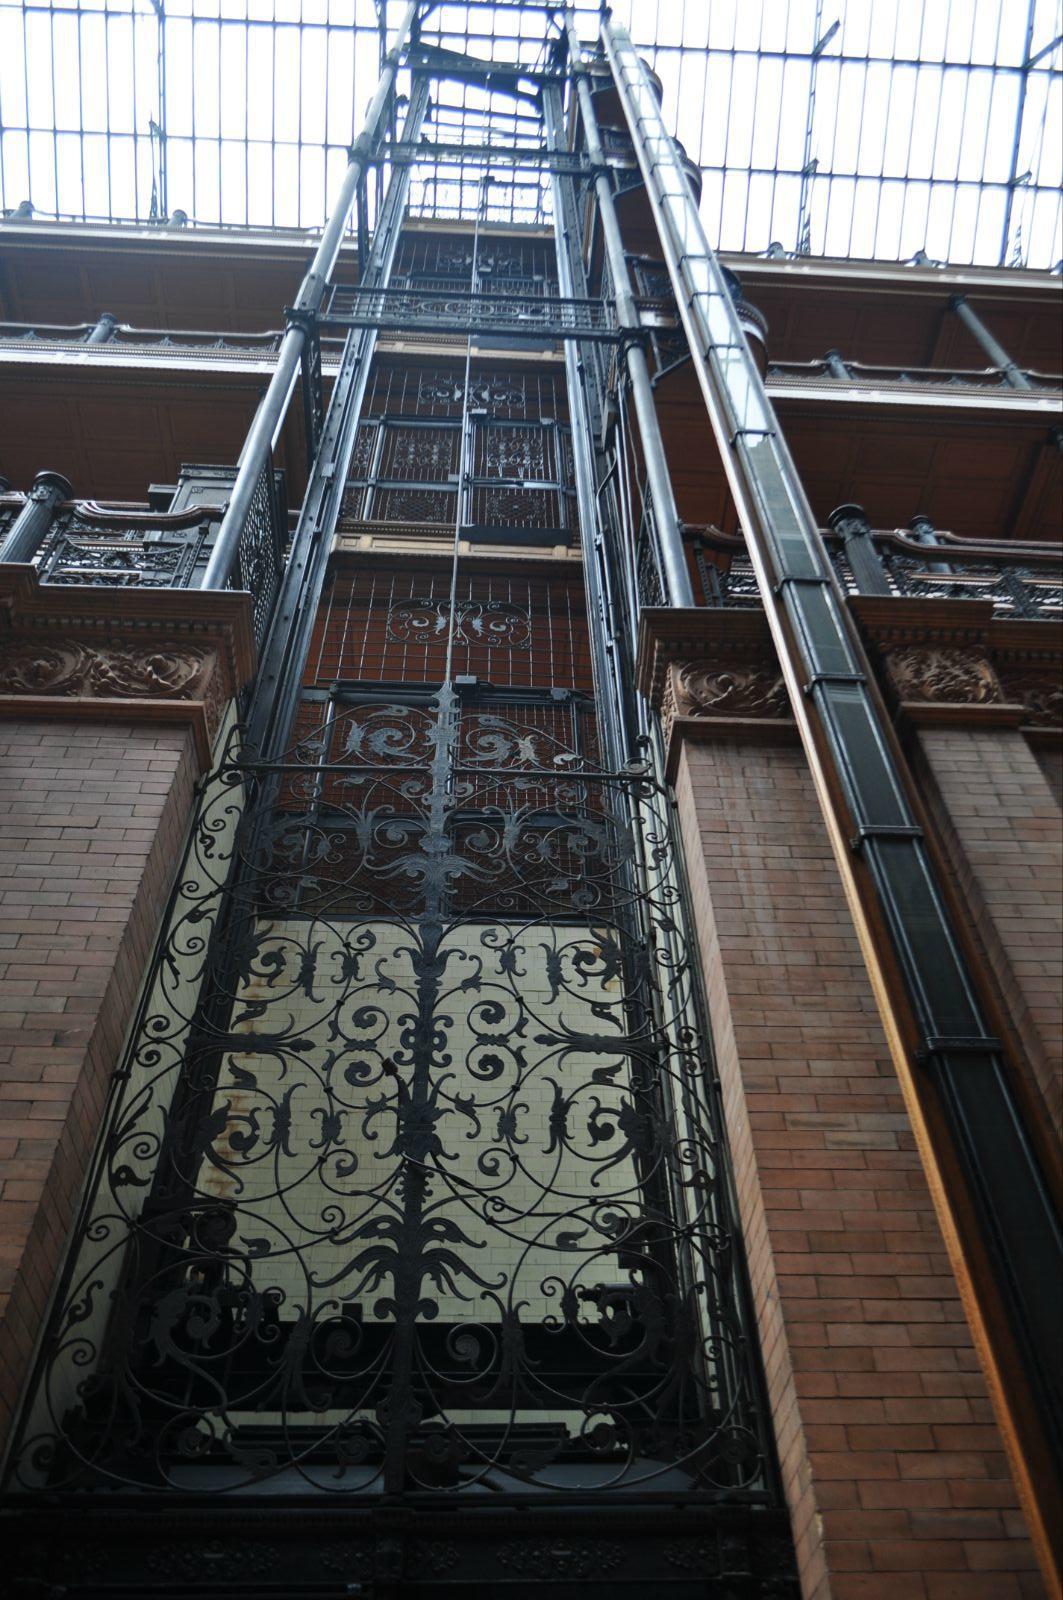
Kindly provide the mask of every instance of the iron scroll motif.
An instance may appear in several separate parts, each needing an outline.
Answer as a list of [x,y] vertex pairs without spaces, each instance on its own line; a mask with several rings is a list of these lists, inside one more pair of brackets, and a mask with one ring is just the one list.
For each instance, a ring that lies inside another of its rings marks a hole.
[[189,586],[212,527],[208,520],[189,528],[171,530],[134,528],[116,529],[76,511],[63,511],[57,516],[41,548],[38,566],[41,581],[51,584],[85,584],[111,587],[172,588]]
[[388,641],[399,643],[430,643],[445,637],[450,628],[453,609],[453,638],[458,645],[480,645],[487,648],[530,649],[532,636],[531,619],[528,608],[504,601],[478,601],[458,602],[452,609],[449,598],[413,598],[392,604],[388,612],[386,628]]
[[758,1503],[770,1500],[763,1426],[737,1277],[735,1230],[714,1090],[705,1061],[664,792],[644,767],[604,771],[555,707],[469,699],[450,686],[403,704],[352,690],[303,727],[284,760],[267,767],[242,758],[234,737],[201,800],[169,923],[118,1087],[12,1475],[17,1489],[123,1486],[241,1491],[264,1482],[350,1494],[492,1491],[497,1497],[655,1491]]

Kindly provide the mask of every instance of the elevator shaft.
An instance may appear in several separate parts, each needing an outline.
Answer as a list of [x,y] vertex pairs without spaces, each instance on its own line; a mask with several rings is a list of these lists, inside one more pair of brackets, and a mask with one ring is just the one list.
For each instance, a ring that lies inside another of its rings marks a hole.
[[958,1220],[955,1202],[936,1184],[947,1237],[959,1226],[969,1258],[984,1249],[992,1264],[993,1286],[977,1285],[978,1323],[996,1361],[1006,1365],[1009,1340],[1017,1347],[1048,1444],[1058,1466],[1063,1449],[1058,1351],[1062,1343],[1059,1289],[1063,1256],[1057,1217],[1000,1043],[991,1032],[912,799],[907,779],[870,678],[869,668],[760,374],[748,349],[723,273],[709,242],[649,77],[624,28],[605,17],[601,40],[642,174],[697,377],[746,538],[790,698],[878,998],[897,1070],[920,1127],[928,1101],[943,1115],[978,1226]]

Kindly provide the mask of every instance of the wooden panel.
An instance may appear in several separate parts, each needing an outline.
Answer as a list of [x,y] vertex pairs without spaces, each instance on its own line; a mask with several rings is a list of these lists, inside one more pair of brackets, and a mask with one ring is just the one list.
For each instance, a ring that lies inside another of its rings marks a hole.
[[[873,527],[904,527],[916,513],[927,513],[938,527],[969,538],[1059,540],[1062,459],[1048,443],[1044,417],[969,413],[932,407],[893,408],[784,398],[777,403],[780,419],[815,515],[822,526],[835,506],[851,500],[864,505]],[[709,522],[731,532],[737,523],[699,392],[689,367],[673,375],[658,390],[661,419],[681,517],[692,523]]]
[[[150,482],[173,482],[182,462],[236,463],[262,387],[259,375],[221,380],[209,375],[198,381],[158,371],[141,378],[111,371],[91,373],[52,369],[29,380],[0,375],[0,412],[6,419],[0,446],[0,472],[18,488],[25,489],[42,469],[58,470],[69,478],[78,497],[143,501]],[[306,469],[300,397],[296,394],[278,451],[277,464],[287,472],[289,504],[297,504],[305,486]]]

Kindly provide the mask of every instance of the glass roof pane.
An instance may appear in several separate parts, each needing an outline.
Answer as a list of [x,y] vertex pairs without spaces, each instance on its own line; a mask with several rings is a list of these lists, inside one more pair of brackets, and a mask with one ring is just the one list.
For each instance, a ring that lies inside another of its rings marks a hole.
[[[711,0],[615,0],[613,11],[663,81],[665,118],[703,173],[703,213],[710,238],[723,249],[904,259],[920,250],[941,261],[1051,268],[1062,258],[1063,4],[1060,0]],[[37,217],[145,222],[183,210],[192,225],[321,227],[377,78],[382,36],[398,27],[407,0],[0,0],[0,210],[11,213],[28,201]],[[559,28],[544,4],[449,3],[424,5],[423,38],[456,51],[542,69]],[[450,82],[440,91],[429,137],[512,143],[539,140],[536,124],[513,116],[520,102]],[[468,169],[421,167],[414,173],[413,204],[448,215],[469,215],[481,197]],[[493,193],[489,210],[512,221],[545,221],[549,186],[525,172],[509,193]],[[578,32],[589,47],[597,37],[599,0],[574,0]]]

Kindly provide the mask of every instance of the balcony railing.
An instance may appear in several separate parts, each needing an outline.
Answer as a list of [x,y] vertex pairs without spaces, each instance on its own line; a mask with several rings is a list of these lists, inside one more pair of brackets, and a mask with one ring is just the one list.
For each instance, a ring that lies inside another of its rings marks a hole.
[[[849,595],[872,593],[929,600],[976,600],[992,602],[995,617],[1031,620],[1060,620],[1063,616],[1063,550],[1053,545],[979,543],[942,532],[935,533],[935,544],[923,543],[899,530],[869,530],[863,571],[854,569],[843,535],[825,529],[822,534],[840,583]],[[684,531],[698,604],[712,607],[756,609],[762,603],[744,540],[712,528],[687,525]],[[664,591],[649,540],[643,538],[637,553],[639,597],[642,606],[661,605]],[[877,581],[868,584],[866,572],[878,573]]]
[[258,332],[220,332],[216,330],[179,329],[146,329],[108,319],[100,333],[102,320],[96,323],[62,324],[32,324],[17,322],[0,322],[0,344],[20,346],[53,346],[65,349],[71,347],[115,350],[121,348],[204,352],[211,351],[257,355],[275,355],[283,338],[283,329]]
[[[1015,395],[1020,393],[1009,384],[1005,369],[992,366],[979,369],[933,368],[871,364],[843,358],[831,352],[822,358],[810,361],[770,361],[766,377],[769,385],[801,383],[836,388],[843,385],[858,387],[907,386],[918,389],[979,389]],[[1038,393],[1056,394],[1063,390],[1063,376],[1044,373],[1031,369],[1021,369],[1032,390]]]
[[523,294],[500,284],[497,292],[470,289],[464,279],[435,279],[435,288],[365,288],[336,285],[320,325],[331,329],[370,328],[401,333],[486,334],[553,342],[567,337],[611,341],[618,336],[612,309],[599,299],[563,298],[542,293],[542,284],[535,284],[535,293]]
[[[398,280],[381,299],[346,288],[338,293],[333,308],[341,326],[319,328],[323,364],[330,369],[339,360],[348,319],[358,324],[378,318],[382,331],[412,336],[447,329],[510,333],[537,339],[579,330],[584,337],[611,339],[616,331],[601,302],[610,303],[607,283],[600,302],[560,301],[548,280],[501,280],[475,296],[458,280],[442,289],[440,279],[415,283]],[[165,360],[193,356],[209,361],[230,358],[266,362],[277,356],[284,330],[253,332],[144,328],[108,319],[102,335],[98,323],[44,324],[0,321],[0,350],[21,355],[38,351],[83,358],[86,351]],[[833,392],[842,389],[919,392],[974,391],[1008,400],[1018,395],[1003,368],[959,369],[874,364],[846,359],[834,353],[810,361],[772,360],[765,378],[772,392],[799,387]],[[653,338],[659,372],[681,363],[686,350],[666,272],[662,265],[642,257],[632,259],[640,312]],[[1030,386],[1026,400],[1063,393],[1063,375],[1021,369]],[[748,335],[763,342],[767,329],[762,315],[741,298],[738,303]]]
[[[138,504],[62,499],[53,482],[26,495],[0,493],[0,557],[9,560],[31,560],[43,584],[148,589],[193,589],[201,586],[225,508],[232,469],[185,469],[174,500],[175,509],[160,512]],[[275,473],[264,474],[252,502],[229,587],[252,593],[255,639],[262,641],[278,588],[285,540],[283,490]],[[19,526],[25,529],[27,516],[34,518],[30,549],[20,553],[2,550]]]

